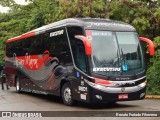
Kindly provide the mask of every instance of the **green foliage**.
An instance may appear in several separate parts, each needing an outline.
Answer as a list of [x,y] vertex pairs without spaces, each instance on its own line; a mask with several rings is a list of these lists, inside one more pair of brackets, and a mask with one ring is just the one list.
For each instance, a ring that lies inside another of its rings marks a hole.
[[129,0],[122,0],[126,2],[124,2],[116,1],[112,2],[110,10],[110,18],[126,22],[133,25],[137,30],[140,35],[148,37],[152,39],[157,36],[159,35],[160,25],[160,19],[159,15],[160,13],[159,8],[160,10],[159,4],[150,2],[152,3],[136,0],[131,1]]
[[15,4],[14,0],[1,0],[0,3],[0,5],[5,6],[9,6],[9,7]]
[[68,18],[75,17],[93,17],[100,18],[100,17],[104,18],[105,16],[105,2],[102,1],[104,0],[59,0],[59,10],[57,15],[56,16],[57,20]]
[[148,92],[151,94],[160,94],[160,73],[159,75],[160,71],[160,37],[156,37],[154,40],[155,45],[156,49],[156,51],[155,56],[149,61],[151,62],[150,66],[147,71],[147,75],[148,83],[149,83],[147,89],[148,87]]
[[136,28],[139,35],[147,37],[151,39],[155,38],[154,41],[156,45],[156,55],[151,59],[146,54],[146,60],[149,67],[147,71],[147,77],[149,81],[148,88],[148,92],[156,94],[160,94],[159,89],[160,91],[160,83],[158,82],[160,78],[160,72],[158,68],[160,67],[160,41],[158,36],[160,36],[160,1],[154,2],[147,0],[89,0],[25,0],[31,2],[25,6],[21,5],[17,5],[13,0],[0,0],[0,5],[10,7],[10,11],[7,13],[0,13],[0,64],[4,64],[4,58],[3,54],[4,46],[4,41],[10,38],[14,37],[31,30],[50,23],[66,18],[85,17],[104,18],[108,18],[123,21],[132,25]]

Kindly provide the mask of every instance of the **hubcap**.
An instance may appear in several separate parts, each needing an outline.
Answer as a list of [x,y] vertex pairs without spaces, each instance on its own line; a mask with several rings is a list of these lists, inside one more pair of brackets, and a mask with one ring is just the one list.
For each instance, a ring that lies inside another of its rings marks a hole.
[[64,97],[65,101],[70,102],[71,100],[71,92],[70,88],[67,87],[64,91]]

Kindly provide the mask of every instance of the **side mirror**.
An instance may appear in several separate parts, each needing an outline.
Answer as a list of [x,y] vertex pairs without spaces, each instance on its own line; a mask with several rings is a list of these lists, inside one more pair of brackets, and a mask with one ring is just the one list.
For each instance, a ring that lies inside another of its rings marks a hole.
[[76,35],[75,38],[82,40],[84,44],[85,50],[86,55],[92,55],[92,50],[91,43],[89,39],[87,39],[87,37],[80,35]]
[[154,44],[150,39],[143,37],[138,38],[142,41],[147,43],[149,47],[149,52],[151,56],[154,56],[155,53],[155,49]]

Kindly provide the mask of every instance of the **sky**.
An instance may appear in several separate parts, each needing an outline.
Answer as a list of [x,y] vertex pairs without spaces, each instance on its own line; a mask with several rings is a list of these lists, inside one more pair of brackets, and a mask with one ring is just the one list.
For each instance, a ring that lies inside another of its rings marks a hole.
[[8,12],[6,11],[10,9],[7,7],[2,7],[0,4],[0,12],[4,12],[2,13]]
[[[17,4],[26,5],[28,3],[24,1],[26,0],[14,0]],[[0,12],[8,12],[6,11],[10,9],[7,7],[2,7],[0,4]]]
[[28,3],[24,1],[26,0],[13,0],[18,4],[26,5]]

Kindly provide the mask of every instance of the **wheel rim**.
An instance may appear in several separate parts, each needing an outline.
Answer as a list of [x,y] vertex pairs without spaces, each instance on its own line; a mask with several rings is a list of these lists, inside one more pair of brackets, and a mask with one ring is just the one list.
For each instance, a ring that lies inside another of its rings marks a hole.
[[19,80],[17,80],[16,83],[16,89],[18,92],[20,87],[19,86]]
[[71,97],[71,92],[70,88],[67,87],[64,91],[64,98],[66,102],[70,102],[72,98]]

